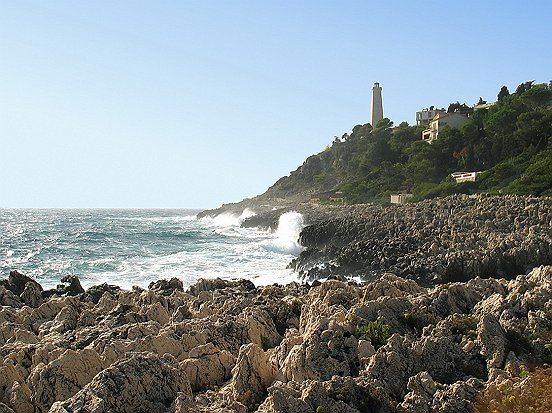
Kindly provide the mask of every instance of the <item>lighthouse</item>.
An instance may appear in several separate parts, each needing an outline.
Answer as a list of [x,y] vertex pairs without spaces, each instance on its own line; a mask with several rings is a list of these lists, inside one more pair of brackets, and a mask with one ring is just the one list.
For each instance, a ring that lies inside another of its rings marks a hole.
[[371,124],[374,129],[383,118],[382,92],[382,89],[377,81],[372,88],[371,116]]

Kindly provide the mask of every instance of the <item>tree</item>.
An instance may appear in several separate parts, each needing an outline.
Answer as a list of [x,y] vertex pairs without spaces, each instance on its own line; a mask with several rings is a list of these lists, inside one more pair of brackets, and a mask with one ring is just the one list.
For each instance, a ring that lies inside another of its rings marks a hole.
[[412,183],[417,183],[430,181],[437,182],[441,179],[443,174],[442,167],[443,164],[440,159],[441,153],[439,148],[433,144],[428,144],[420,140],[412,143],[405,151],[409,158],[405,166],[405,170],[408,175],[408,180]]
[[528,81],[521,83],[516,89],[515,93],[518,95],[520,95],[522,94],[533,87],[533,85],[534,81]]
[[507,87],[507,86],[503,85],[498,94],[497,99],[499,101],[501,101],[506,97],[510,95],[510,93]]
[[460,104],[458,101],[455,103],[451,103],[448,108],[447,111],[449,113],[453,113],[468,114],[472,112],[474,110],[464,103]]
[[483,129],[483,125],[486,118],[489,112],[489,108],[482,108],[484,109],[479,109],[475,110],[471,116],[471,120],[479,129]]
[[376,127],[379,128],[390,128],[393,126],[393,122],[388,118],[383,118],[377,123]]
[[394,155],[389,145],[389,141],[381,139],[376,141],[372,144],[370,146],[365,154],[364,160],[368,169],[372,169],[380,164],[384,161],[391,161]]
[[352,130],[351,137],[353,140],[357,140],[361,138],[362,137],[366,137],[369,135],[373,128],[371,124],[367,123],[363,125],[356,125]]
[[526,148],[531,145],[541,151],[547,147],[549,141],[552,136],[552,111],[545,109],[541,109],[536,111],[526,112],[518,116],[516,123],[516,130],[514,134],[515,142],[518,146],[518,151],[521,152]]
[[425,125],[415,126],[411,126],[405,125],[401,123],[398,128],[396,128],[390,138],[389,143],[391,150],[395,151],[395,156],[398,161],[402,163],[407,161],[408,157],[405,152],[405,149],[412,143],[416,141],[420,140],[421,132],[425,127]]
[[490,151],[488,160],[493,165],[499,162],[506,157],[512,156],[515,149],[512,145],[512,136],[516,126],[517,118],[520,112],[508,105],[495,105],[490,111],[484,122],[484,125],[487,136],[487,140],[485,144]]
[[528,103],[532,107],[536,107],[543,106],[547,105],[552,97],[552,92],[545,83],[541,84],[535,85],[524,92],[521,96],[524,102]]

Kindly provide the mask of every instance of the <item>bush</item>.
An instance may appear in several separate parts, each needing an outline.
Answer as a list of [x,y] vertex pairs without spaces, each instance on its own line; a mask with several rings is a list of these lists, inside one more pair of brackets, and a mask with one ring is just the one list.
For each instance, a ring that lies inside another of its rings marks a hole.
[[472,182],[458,183],[450,175],[445,179],[438,183],[424,183],[417,185],[414,189],[414,199],[419,200],[446,196],[458,193],[468,194],[473,192],[476,187],[476,183]]
[[377,321],[370,322],[365,325],[357,327],[357,330],[360,337],[365,339],[369,339],[373,345],[377,348],[385,344],[390,336],[390,326],[384,322],[380,320],[375,320]]
[[548,196],[552,195],[552,149],[539,153],[533,160],[533,161],[520,177],[511,183],[506,189],[507,192],[518,194],[530,194],[544,196]]

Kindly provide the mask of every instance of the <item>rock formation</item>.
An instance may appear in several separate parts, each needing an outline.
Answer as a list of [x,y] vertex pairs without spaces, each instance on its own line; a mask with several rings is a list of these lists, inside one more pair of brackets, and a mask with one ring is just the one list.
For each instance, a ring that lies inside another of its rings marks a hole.
[[25,299],[26,292],[42,290],[33,281],[14,271],[0,286],[0,355],[0,412],[134,412],[265,412],[324,412],[328,413],[397,412],[469,412],[478,394],[552,361],[552,266],[541,266],[509,280],[479,278],[427,287],[389,273],[365,285],[336,280],[301,285],[297,283],[259,287],[245,281],[201,280],[187,291],[175,280],[152,283],[148,290],[135,288],[129,292],[109,285],[95,286],[81,293],[60,288],[38,301]]
[[[415,279],[426,285],[454,281],[465,281],[477,277],[501,277],[512,278],[542,264],[552,264],[552,204],[550,199],[515,196],[476,196],[456,195],[451,197],[423,201],[416,203],[386,207],[371,205],[355,205],[330,210],[325,214],[317,207],[312,213],[306,212],[308,225],[300,234],[300,243],[306,248],[291,265],[309,280],[335,275],[358,276],[365,280],[375,279],[385,272],[391,272],[405,278]],[[255,217],[256,221],[262,221],[262,217]]]

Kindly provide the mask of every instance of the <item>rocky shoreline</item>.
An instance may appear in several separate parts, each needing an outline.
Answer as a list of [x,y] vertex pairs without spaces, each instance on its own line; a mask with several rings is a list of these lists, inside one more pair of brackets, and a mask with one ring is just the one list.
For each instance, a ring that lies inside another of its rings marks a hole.
[[202,280],[185,291],[179,279],[163,280],[151,284],[148,289],[135,288],[129,291],[105,284],[83,290],[74,276],[55,290],[43,291],[39,284],[14,270],[0,285],[1,320],[0,413],[135,412],[284,412],[288,413],[441,412],[470,412],[478,395],[523,381],[527,372],[552,361],[552,267],[541,266],[512,280],[476,278],[464,283],[449,283],[428,288],[390,273],[363,285],[335,280],[312,283],[256,287],[249,281]]
[[304,215],[307,225],[300,234],[300,244],[306,248],[291,264],[303,280],[310,281],[330,276],[347,277],[355,276],[365,281],[373,280],[388,272],[429,285],[454,281],[465,281],[477,277],[499,277],[512,278],[540,265],[552,265],[552,199],[518,196],[455,195],[447,197],[402,205],[348,205],[342,206],[301,204],[265,211],[244,221],[243,226],[261,226],[275,228],[280,213],[294,209]]
[[[129,291],[107,283],[84,290],[76,276],[66,276],[56,289],[44,290],[40,284],[15,270],[0,285],[0,413],[145,412],[280,413],[412,413],[512,411],[511,403],[526,403],[522,407],[542,408],[552,387],[552,325],[552,217],[550,199],[522,197],[455,196],[412,204],[386,207],[374,205],[341,206],[304,204],[264,205],[242,225],[275,228],[281,213],[294,210],[303,214],[307,223],[300,236],[304,251],[292,264],[311,283],[257,287],[249,281],[202,280],[186,290],[178,279],[156,281],[146,289],[135,287]],[[348,282],[347,277],[360,275],[364,283]],[[529,398],[523,399],[523,390],[537,386]]]

